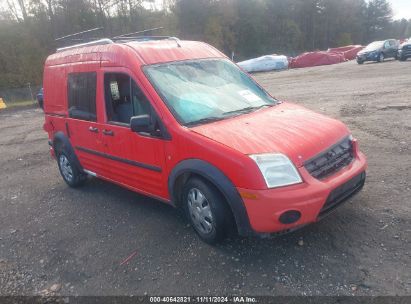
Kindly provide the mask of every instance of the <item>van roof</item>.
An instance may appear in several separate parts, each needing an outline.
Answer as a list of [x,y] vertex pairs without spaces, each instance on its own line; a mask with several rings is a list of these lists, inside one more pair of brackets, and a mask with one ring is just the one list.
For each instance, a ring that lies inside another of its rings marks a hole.
[[69,64],[83,62],[96,62],[100,61],[101,65],[120,66],[126,66],[131,64],[148,65],[177,61],[208,58],[221,58],[226,56],[213,47],[203,42],[191,41],[179,41],[164,39],[165,40],[145,41],[115,42],[107,44],[83,46],[72,48],[55,53],[49,56],[46,61],[46,66],[51,66]]

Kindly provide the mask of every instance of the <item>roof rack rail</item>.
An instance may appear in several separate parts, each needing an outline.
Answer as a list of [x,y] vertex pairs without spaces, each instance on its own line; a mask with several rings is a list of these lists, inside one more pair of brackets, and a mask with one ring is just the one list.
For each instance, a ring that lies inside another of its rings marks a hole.
[[154,36],[140,35],[136,36],[136,34],[146,33],[152,31],[163,29],[163,27],[158,27],[131,33],[124,34],[110,38],[84,37],[76,38],[79,36],[86,35],[93,32],[102,30],[104,28],[95,28],[72,34],[57,38],[56,41],[65,41],[69,39],[75,43],[71,45],[64,45],[61,47],[57,48],[56,52],[60,52],[72,49],[88,46],[103,45],[108,44],[112,44],[116,42],[122,43],[134,41],[145,42],[145,41],[166,40],[171,40],[175,41],[178,47],[182,47],[180,41],[177,37],[165,36]]
[[181,48],[182,47],[180,42],[181,42],[179,38],[175,37],[169,37],[170,40],[174,40],[179,48]]
[[98,28],[94,28],[71,34],[57,38],[54,40],[58,43],[57,47],[57,51],[76,45],[83,43],[89,43],[104,38],[102,37],[95,37],[95,35],[92,36],[94,37],[90,37],[90,34],[93,33],[103,30],[103,29],[104,28],[100,27]]
[[117,42],[126,41],[142,41],[161,40],[168,39],[171,37],[167,36],[126,36],[122,37],[115,37],[111,39],[114,41],[119,41]]
[[63,47],[57,49],[57,52],[61,52],[64,51],[81,47],[90,46],[101,45],[112,44],[114,43],[111,39],[105,38],[104,39],[96,40],[85,43],[82,43],[69,46]]
[[180,39],[176,37],[168,36],[123,36],[125,37],[113,38],[114,43],[115,42],[125,42],[138,41],[142,42],[147,41],[166,40],[171,40],[175,41],[178,47],[181,47]]

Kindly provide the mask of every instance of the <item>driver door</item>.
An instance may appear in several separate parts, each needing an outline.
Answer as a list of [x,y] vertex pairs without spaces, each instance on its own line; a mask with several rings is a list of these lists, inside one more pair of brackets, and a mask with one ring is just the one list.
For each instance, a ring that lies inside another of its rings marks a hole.
[[149,195],[161,198],[167,198],[167,183],[164,171],[165,160],[164,155],[164,140],[160,134],[141,134],[131,131],[130,126],[130,121],[131,117],[139,115],[148,115],[154,119],[158,119],[158,116],[151,105],[149,100],[131,75],[127,69],[107,69],[104,73],[104,86],[105,96],[106,118],[105,124],[102,134],[103,141],[106,148],[107,160],[107,164],[110,168],[109,179],[138,191]]

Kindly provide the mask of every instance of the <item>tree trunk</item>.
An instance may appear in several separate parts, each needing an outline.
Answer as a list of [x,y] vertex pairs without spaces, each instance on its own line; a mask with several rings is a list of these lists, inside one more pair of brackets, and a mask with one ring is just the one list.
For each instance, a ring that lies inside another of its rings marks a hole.
[[25,5],[24,0],[18,0],[18,5],[19,3],[20,8],[23,18],[24,21],[28,20],[27,19],[27,13]]

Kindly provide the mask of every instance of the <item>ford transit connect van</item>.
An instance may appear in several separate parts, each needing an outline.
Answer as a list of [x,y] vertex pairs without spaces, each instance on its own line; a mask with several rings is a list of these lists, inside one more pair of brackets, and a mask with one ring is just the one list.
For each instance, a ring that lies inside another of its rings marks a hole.
[[183,41],[173,38],[149,41],[115,41],[107,39],[61,49],[47,58],[44,71],[44,130],[48,133],[51,155],[56,158],[58,167],[65,182],[73,188],[82,185],[88,176],[93,176],[157,199],[185,211],[194,229],[205,242],[214,243],[223,239],[233,226],[241,236],[267,236],[291,231],[321,219],[359,191],[365,183],[366,158],[359,150],[357,141],[343,123],[292,103],[275,99],[223,54],[211,46],[201,42]]

